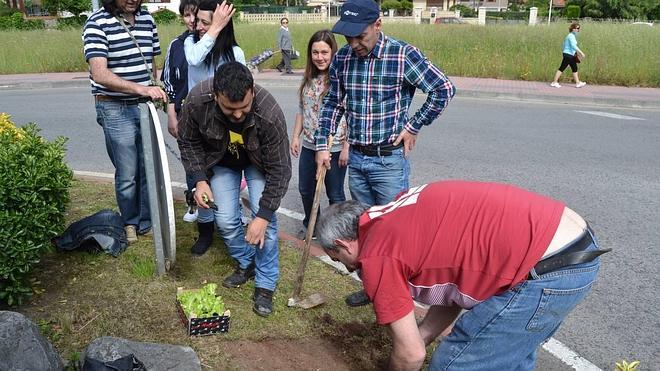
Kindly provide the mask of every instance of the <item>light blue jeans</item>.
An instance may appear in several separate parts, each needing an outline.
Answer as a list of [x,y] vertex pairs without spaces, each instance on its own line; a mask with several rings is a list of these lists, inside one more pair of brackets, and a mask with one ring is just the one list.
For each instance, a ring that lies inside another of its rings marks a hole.
[[[241,268],[246,268],[254,261],[256,268],[255,286],[274,291],[279,278],[278,228],[276,215],[274,214],[266,230],[264,248],[259,248],[249,244],[245,240],[245,232],[241,222],[241,218],[239,197],[242,172],[233,170],[226,167],[214,166],[210,185],[218,210],[214,212],[215,221],[220,235],[224,242],[230,256],[236,260]],[[264,175],[255,167],[251,165],[244,172],[248,187],[248,192],[253,219],[259,208],[259,202],[266,183]]]
[[[440,344],[434,352],[428,370],[534,370],[538,347],[555,333],[568,314],[585,298],[595,281],[600,264],[599,257],[590,262],[574,265],[538,276],[533,270],[530,274],[532,278],[501,294],[493,297],[477,305],[459,318],[450,334]],[[585,250],[598,250],[597,244],[593,244]]]
[[392,155],[388,156],[367,156],[351,149],[349,155],[349,188],[352,199],[366,204],[370,206],[377,205],[383,205],[392,201],[397,194],[409,188],[409,182],[410,166],[409,161],[403,156],[403,147],[393,151]]
[[103,128],[107,153],[115,168],[115,190],[118,207],[125,225],[136,225],[139,235],[148,232],[151,227],[148,193],[140,127],[140,112],[137,104],[132,105],[116,101],[96,101],[97,122]]

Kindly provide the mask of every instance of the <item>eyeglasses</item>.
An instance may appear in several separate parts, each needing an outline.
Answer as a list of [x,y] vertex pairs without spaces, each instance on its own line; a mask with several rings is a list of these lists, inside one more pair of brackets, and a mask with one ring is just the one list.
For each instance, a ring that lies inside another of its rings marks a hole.
[[287,23],[289,22],[286,21],[282,22],[282,24],[289,24]]

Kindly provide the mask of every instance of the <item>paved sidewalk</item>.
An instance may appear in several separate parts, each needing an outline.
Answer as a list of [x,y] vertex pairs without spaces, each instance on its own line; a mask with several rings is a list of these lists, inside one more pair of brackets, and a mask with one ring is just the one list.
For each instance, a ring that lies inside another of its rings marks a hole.
[[[457,87],[457,95],[461,97],[467,97],[535,101],[572,104],[582,104],[634,108],[660,108],[660,88],[632,88],[613,86],[588,85],[580,89],[575,88],[573,84],[565,83],[561,89],[550,87],[548,82],[538,82],[494,79],[486,78],[449,77]],[[0,75],[0,90],[12,89],[71,87],[89,87],[88,74],[84,72],[73,73],[56,73],[38,74]],[[266,70],[255,74],[255,80],[263,85],[296,86],[302,77],[302,70],[297,70],[294,74],[284,75],[274,70]]]

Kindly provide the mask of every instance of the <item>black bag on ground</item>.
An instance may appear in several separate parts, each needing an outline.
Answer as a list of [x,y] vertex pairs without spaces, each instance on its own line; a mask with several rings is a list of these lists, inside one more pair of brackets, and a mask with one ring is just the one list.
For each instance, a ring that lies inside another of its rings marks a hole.
[[147,370],[143,363],[132,354],[128,355],[112,361],[103,362],[89,357],[86,357],[81,371],[147,371]]

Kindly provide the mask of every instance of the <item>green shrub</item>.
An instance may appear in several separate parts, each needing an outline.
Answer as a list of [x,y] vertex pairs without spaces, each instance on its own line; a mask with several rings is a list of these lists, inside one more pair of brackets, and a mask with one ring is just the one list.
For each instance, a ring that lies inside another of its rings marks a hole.
[[383,11],[392,9],[396,10],[401,9],[401,3],[397,0],[384,0],[381,5],[381,8]]
[[465,17],[470,18],[475,17],[477,16],[477,12],[473,9],[467,6],[459,4],[455,5],[454,5],[449,8],[450,11],[460,10],[461,17]]
[[174,12],[168,9],[161,9],[151,14],[157,24],[169,24],[177,20],[178,16],[177,13]]
[[59,30],[78,29],[82,29],[87,19],[87,15],[83,15],[76,17],[58,18],[57,23],[57,29]]
[[45,24],[43,20],[25,20],[22,13],[14,13],[9,16],[4,16],[0,17],[0,30],[32,30],[43,29],[45,28]]
[[64,230],[64,212],[69,199],[69,192],[72,176],[72,172],[64,162],[65,144],[66,138],[60,137],[50,143],[39,136],[39,130],[35,124],[30,124],[20,128],[16,128],[7,114],[0,113],[0,300],[10,305],[20,304],[23,298],[30,295],[32,291],[26,280],[31,270],[39,261],[42,253],[50,249],[50,239]]
[[565,9],[565,17],[569,19],[578,19],[580,16],[581,11],[581,7],[578,5],[568,5]]

